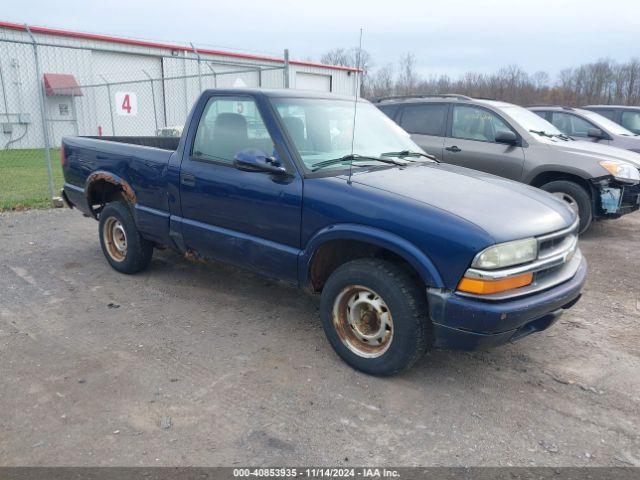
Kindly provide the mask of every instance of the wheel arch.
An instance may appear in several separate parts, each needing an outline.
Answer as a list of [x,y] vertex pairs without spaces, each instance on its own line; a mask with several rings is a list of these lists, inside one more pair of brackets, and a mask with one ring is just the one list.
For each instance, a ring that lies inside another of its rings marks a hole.
[[95,171],[89,175],[85,183],[84,189],[88,208],[93,217],[97,219],[100,212],[106,203],[116,200],[123,200],[132,208],[137,202],[137,198],[133,189],[129,183],[118,175],[105,171]]
[[596,195],[593,184],[588,180],[574,172],[561,171],[557,170],[538,172],[530,181],[529,185],[539,188],[545,184],[554,181],[561,180],[574,182],[584,188],[590,198],[592,207],[595,209],[596,205],[595,201]]
[[552,181],[561,180],[572,181],[584,187],[591,196],[592,194],[592,187],[591,183],[576,171],[552,170],[544,170],[536,173],[529,179],[529,185],[540,188],[543,185]]
[[324,228],[313,236],[299,257],[299,284],[315,292],[321,291],[327,278],[337,268],[348,261],[360,258],[372,257],[392,260],[402,264],[411,269],[424,284],[432,287],[443,288],[444,283],[439,272],[431,260],[413,244],[400,236],[377,228],[353,224],[341,224]]

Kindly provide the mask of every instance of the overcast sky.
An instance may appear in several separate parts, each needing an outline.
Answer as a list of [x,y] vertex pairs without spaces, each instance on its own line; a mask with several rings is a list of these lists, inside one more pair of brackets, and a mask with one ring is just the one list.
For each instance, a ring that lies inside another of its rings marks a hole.
[[318,59],[323,52],[335,47],[357,45],[359,28],[364,28],[363,46],[372,56],[376,67],[395,62],[403,52],[415,53],[418,68],[422,74],[448,74],[454,77],[468,70],[489,72],[506,65],[517,64],[531,73],[542,69],[554,75],[563,68],[606,57],[621,61],[640,55],[640,2],[636,0],[475,0],[456,0],[438,3],[427,0],[350,1],[346,0],[267,0],[252,2],[233,0],[184,0],[168,2],[145,0],[57,0],[48,2],[27,0],[16,1],[2,0],[0,20],[146,39],[185,42],[276,55],[289,48],[293,59]]

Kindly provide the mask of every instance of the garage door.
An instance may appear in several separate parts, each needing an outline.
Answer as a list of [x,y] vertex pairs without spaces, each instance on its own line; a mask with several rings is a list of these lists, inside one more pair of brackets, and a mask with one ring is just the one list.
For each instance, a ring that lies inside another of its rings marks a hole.
[[331,76],[327,75],[298,72],[296,73],[296,89],[331,92]]

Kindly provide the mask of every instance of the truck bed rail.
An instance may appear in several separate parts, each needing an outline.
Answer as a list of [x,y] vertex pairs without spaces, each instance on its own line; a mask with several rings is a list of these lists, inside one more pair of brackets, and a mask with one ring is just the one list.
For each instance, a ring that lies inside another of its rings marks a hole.
[[147,136],[84,136],[80,138],[88,138],[107,141],[137,145],[150,147],[173,151],[177,150],[180,139],[179,137],[169,137]]

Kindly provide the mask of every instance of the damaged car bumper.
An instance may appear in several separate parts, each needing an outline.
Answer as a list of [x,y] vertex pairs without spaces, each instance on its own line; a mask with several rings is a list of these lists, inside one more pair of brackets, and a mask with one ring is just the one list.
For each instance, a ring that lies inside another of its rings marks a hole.
[[579,300],[586,277],[587,267],[586,261],[578,250],[569,267],[574,272],[571,278],[546,290],[513,299],[501,301],[484,300],[466,297],[454,292],[431,289],[427,291],[430,317],[433,323],[436,347],[469,350],[487,348],[514,341],[536,332],[544,330],[549,327],[559,318],[563,311],[573,306]]
[[597,193],[596,204],[596,211],[601,213],[599,216],[606,218],[617,218],[640,209],[640,183],[634,184],[627,184],[614,180],[608,181],[602,180],[595,183],[595,188]]

